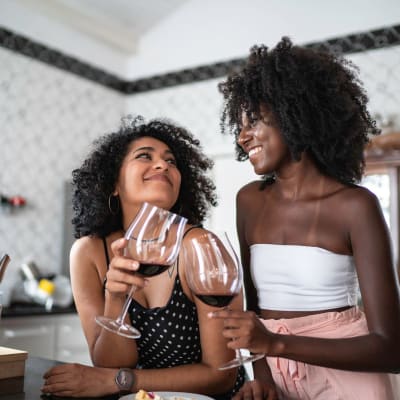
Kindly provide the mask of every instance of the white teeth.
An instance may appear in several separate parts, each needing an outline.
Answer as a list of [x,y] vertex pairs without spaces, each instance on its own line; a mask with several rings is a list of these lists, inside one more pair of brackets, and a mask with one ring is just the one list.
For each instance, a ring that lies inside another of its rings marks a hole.
[[259,146],[258,147],[251,149],[248,154],[249,154],[250,157],[256,154],[262,150],[262,148],[263,147]]

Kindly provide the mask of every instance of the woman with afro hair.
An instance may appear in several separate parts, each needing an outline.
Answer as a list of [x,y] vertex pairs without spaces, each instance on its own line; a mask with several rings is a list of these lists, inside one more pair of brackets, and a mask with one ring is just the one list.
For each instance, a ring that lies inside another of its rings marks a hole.
[[[204,234],[205,230],[201,227],[210,206],[216,205],[215,187],[206,174],[213,163],[202,154],[200,144],[188,131],[165,120],[153,120],[147,123],[141,117],[125,119],[119,131],[101,137],[81,167],[73,171],[73,202],[75,235],[77,239],[72,247],[70,257],[71,279],[75,303],[87,341],[94,367],[75,364],[66,364],[53,367],[45,374],[44,393],[72,397],[97,397],[116,393],[121,389],[116,380],[125,382],[123,389],[134,393],[142,389],[149,391],[173,391],[203,393],[218,399],[230,399],[244,381],[244,368],[220,371],[216,368],[233,357],[233,351],[227,348],[227,339],[216,333],[222,330],[223,321],[207,319],[208,307],[195,297],[188,287],[185,270],[189,267],[181,256],[166,272],[146,280],[132,273],[140,267],[137,261],[122,255],[127,242],[123,235],[144,201],[187,217],[188,221],[182,247],[192,238]],[[141,337],[135,340],[126,338],[104,330],[95,321],[96,316],[105,315],[114,319],[120,314],[127,294],[132,285],[137,286],[129,312],[129,322],[141,331]],[[239,295],[233,302],[233,309],[242,310],[242,300]]]
[[[241,187],[237,195],[237,226],[245,278],[247,311],[224,310],[211,313],[211,317],[224,320],[223,333],[231,349],[244,348],[267,356],[253,364],[254,381],[246,382],[235,399],[362,399],[394,399],[389,372],[400,372],[400,307],[398,283],[392,257],[390,237],[377,198],[365,188],[357,185],[362,176],[364,164],[363,151],[370,135],[379,133],[367,109],[367,97],[357,77],[357,71],[350,62],[330,54],[296,46],[287,38],[283,38],[272,50],[264,46],[254,46],[245,66],[218,86],[225,100],[222,122],[223,130],[233,134],[236,140],[238,159],[250,161],[256,173],[264,178]],[[357,305],[360,292],[363,310]]]

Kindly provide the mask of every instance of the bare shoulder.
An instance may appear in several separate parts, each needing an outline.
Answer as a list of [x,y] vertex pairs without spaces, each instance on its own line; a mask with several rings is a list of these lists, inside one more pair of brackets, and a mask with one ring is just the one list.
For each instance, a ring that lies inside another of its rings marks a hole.
[[75,272],[79,272],[92,270],[92,268],[97,269],[97,265],[105,264],[105,260],[104,249],[103,244],[101,238],[93,237],[89,236],[85,236],[80,238],[76,240],[72,246],[70,253],[70,271],[72,275]]
[[75,240],[71,248],[71,256],[83,256],[87,254],[93,253],[93,251],[96,251],[98,247],[101,243],[101,239],[96,237],[89,236],[85,236]]
[[200,238],[201,237],[210,232],[206,229],[202,227],[197,226],[189,225],[186,230],[183,241],[183,244],[187,243],[192,239]]
[[215,233],[206,229],[202,227],[195,227],[194,229],[190,229],[190,225],[189,228],[186,232],[187,232],[184,237],[182,243],[183,254],[186,255],[190,254],[193,250],[194,248],[192,245],[191,241],[196,240],[194,241],[202,242],[207,241],[209,236],[213,236],[216,237]]
[[342,190],[337,194],[343,207],[349,215],[355,217],[368,214],[375,212],[380,209],[380,204],[378,199],[376,195],[368,189],[364,187],[356,185],[352,185],[343,190]]
[[362,186],[356,185],[353,185],[342,191],[341,194],[346,201],[350,204],[359,205],[367,205],[373,206],[379,203],[377,196],[371,191],[367,188]]
[[237,194],[237,202],[240,203],[245,203],[253,201],[255,197],[261,195],[262,191],[261,187],[262,183],[262,181],[258,180],[257,181],[253,181],[245,185],[241,188],[239,190]]

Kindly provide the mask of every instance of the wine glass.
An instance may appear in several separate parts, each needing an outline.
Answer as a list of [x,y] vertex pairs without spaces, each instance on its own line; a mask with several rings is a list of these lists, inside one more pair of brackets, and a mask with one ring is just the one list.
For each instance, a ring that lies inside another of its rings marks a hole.
[[[184,249],[185,265],[189,266],[186,271],[187,279],[188,284],[195,296],[208,305],[221,308],[226,307],[230,304],[234,297],[240,293],[242,288],[242,269],[240,263],[226,232],[221,232],[217,235],[207,232],[195,238],[190,239]],[[217,369],[222,370],[237,367],[247,362],[255,361],[266,356],[262,354],[255,354],[247,356],[241,355],[240,349],[237,349],[235,358]]]
[[[151,277],[160,274],[165,271],[176,261],[182,240],[187,219],[171,212],[145,202],[126,232],[125,238],[129,240],[124,255],[139,262],[140,266],[135,273],[144,277]],[[103,316],[97,316],[95,319],[98,324],[107,330],[128,338],[140,338],[140,332],[130,324],[124,323],[125,318],[132,300],[132,296],[136,288],[133,284],[122,309],[121,313],[116,320]]]

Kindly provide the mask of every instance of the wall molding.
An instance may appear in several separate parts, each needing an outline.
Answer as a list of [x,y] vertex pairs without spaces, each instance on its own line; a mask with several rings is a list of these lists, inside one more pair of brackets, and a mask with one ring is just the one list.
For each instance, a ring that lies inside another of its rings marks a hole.
[[[245,57],[201,66],[153,76],[147,78],[135,80],[126,80],[86,63],[6,29],[0,27],[0,46],[84,78],[124,94],[128,95],[185,84],[198,82],[218,78],[225,76],[241,67],[245,62]],[[303,46],[307,47],[332,52],[338,54],[348,54],[400,45],[400,25],[394,25],[378,29],[352,34],[323,41],[308,43]]]

